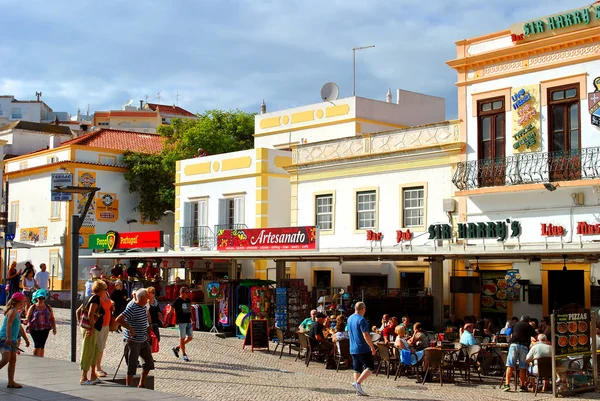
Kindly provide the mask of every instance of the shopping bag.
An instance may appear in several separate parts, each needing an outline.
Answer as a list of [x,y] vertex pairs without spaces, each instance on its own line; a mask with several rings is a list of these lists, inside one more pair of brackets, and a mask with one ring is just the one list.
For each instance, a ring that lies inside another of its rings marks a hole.
[[159,351],[159,343],[158,339],[155,334],[155,333],[151,331],[150,333],[151,343],[151,352],[154,353],[158,353]]

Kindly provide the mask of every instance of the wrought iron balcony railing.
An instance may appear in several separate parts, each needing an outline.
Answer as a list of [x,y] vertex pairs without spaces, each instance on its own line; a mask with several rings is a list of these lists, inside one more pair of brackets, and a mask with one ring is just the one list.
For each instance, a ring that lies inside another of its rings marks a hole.
[[546,153],[542,152],[524,153],[503,158],[459,162],[452,181],[459,190],[467,190],[484,187],[501,186],[562,181],[571,181],[585,179],[600,178],[600,147],[592,147],[590,148],[575,149],[566,152],[562,151]]
[[214,248],[215,242],[215,235],[208,226],[185,226],[180,228],[180,245],[185,247],[206,248],[210,249]]
[[226,229],[233,230],[237,230],[246,229],[248,228],[246,224],[237,223],[235,224],[223,224],[215,225],[214,227],[214,231],[215,235],[218,235],[219,231],[222,230],[228,230]]

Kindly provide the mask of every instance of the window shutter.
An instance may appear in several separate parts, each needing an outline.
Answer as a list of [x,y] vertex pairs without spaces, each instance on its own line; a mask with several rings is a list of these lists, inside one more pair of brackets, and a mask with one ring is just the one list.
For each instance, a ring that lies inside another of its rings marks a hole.
[[208,226],[207,216],[207,200],[202,200],[198,202],[198,226],[202,227],[203,226]]
[[235,198],[234,201],[234,224],[244,224],[244,198],[239,197],[241,198]]
[[227,220],[227,199],[219,199],[219,205],[218,224],[220,225],[224,225],[228,223]]
[[182,226],[192,226],[192,221],[193,217],[192,212],[192,205],[189,201],[184,203],[183,214],[183,222]]

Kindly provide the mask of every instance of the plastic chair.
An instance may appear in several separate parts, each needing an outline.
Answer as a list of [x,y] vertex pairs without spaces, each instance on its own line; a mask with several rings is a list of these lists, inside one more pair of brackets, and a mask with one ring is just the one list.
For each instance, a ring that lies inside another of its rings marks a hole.
[[[309,353],[309,347],[308,340],[305,334],[303,333],[297,333],[298,337],[299,343],[298,353],[295,360],[302,359],[302,357],[307,358],[307,357]],[[303,353],[304,351],[304,355],[302,355]]]
[[443,386],[443,373],[444,369],[450,371],[450,365],[444,362],[444,352],[441,350],[433,348],[425,349],[425,358],[428,366],[423,378],[422,384],[424,384],[430,371],[433,370],[438,370],[440,379],[440,385]]
[[336,342],[337,345],[336,350],[335,358],[336,364],[336,372],[338,371],[342,360],[347,361],[351,359],[350,348],[350,342],[347,338]]
[[296,342],[292,339],[285,339],[284,336],[283,331],[279,328],[276,327],[276,333],[278,340],[278,341],[273,352],[274,356],[278,348],[281,344],[281,350],[279,358],[281,359],[282,356],[285,348],[287,345],[289,348],[289,355],[291,355],[292,345],[296,345]]
[[530,377],[536,378],[535,387],[535,396],[537,396],[540,380],[548,380],[551,384],[552,376],[552,357],[541,357],[533,360],[532,366],[537,363],[537,373],[530,373],[528,368],[527,380],[528,382]]

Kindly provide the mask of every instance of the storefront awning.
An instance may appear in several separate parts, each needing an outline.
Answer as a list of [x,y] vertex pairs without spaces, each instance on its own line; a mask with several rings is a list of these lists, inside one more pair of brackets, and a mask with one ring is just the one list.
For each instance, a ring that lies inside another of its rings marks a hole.
[[[32,245],[25,243],[14,241],[8,241],[9,247],[9,248],[16,249],[29,249],[35,247],[35,245]],[[2,238],[0,238],[0,248],[4,248],[5,246],[5,240]]]
[[343,274],[364,275],[386,275],[390,274],[391,263],[371,262],[343,262],[341,265]]

